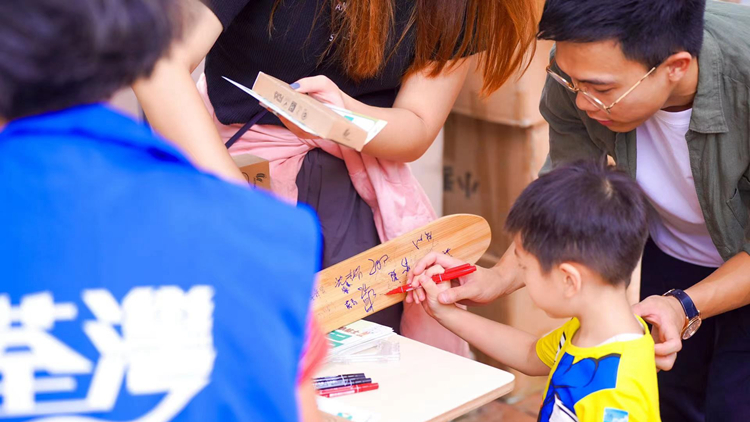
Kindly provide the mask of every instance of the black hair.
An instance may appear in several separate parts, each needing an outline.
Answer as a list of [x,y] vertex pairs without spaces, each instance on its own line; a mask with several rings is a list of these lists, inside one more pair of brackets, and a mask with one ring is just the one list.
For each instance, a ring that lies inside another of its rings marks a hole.
[[610,40],[618,42],[625,56],[629,59],[643,63],[648,68],[658,66],[671,55],[684,50],[697,57],[702,47],[706,0],[546,0],[537,37],[545,40],[579,42],[583,43]]
[[537,258],[544,272],[549,272],[554,266],[564,262],[574,262],[584,265],[597,273],[606,281],[614,285],[627,284],[639,260],[648,236],[648,221],[650,210],[645,195],[635,181],[626,174],[604,164],[593,162],[580,162],[557,168],[531,183],[522,193],[513,206],[506,222],[506,230],[513,235],[520,234],[523,249]]
[[166,53],[173,40],[180,35],[183,14],[180,0],[2,0],[0,4],[0,116],[6,120],[106,100],[118,90],[151,73],[158,59]]

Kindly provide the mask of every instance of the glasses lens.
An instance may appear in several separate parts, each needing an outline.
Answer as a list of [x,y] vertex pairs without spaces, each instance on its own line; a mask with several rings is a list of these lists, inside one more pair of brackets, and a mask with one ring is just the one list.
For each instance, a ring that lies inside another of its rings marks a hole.
[[606,106],[599,100],[587,92],[582,90],[578,91],[591,103],[596,106],[601,110],[606,112],[609,113]]
[[576,92],[575,88],[572,85],[572,84],[561,76],[554,72],[555,71],[548,70],[548,74],[557,82],[565,87],[569,90],[573,92]]

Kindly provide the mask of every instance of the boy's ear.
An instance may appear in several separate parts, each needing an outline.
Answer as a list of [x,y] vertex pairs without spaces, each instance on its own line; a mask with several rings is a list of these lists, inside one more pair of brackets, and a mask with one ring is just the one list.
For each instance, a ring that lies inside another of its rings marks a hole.
[[564,297],[567,299],[574,297],[581,290],[582,284],[582,276],[581,272],[577,266],[566,262],[559,265],[559,269],[562,276],[563,290]]

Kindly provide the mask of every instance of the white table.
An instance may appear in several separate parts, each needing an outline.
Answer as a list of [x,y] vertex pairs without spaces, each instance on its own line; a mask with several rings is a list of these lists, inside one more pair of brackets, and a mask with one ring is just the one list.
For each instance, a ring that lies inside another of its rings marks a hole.
[[[363,372],[380,385],[378,390],[344,396],[333,399],[350,406],[381,415],[381,422],[434,422],[449,421],[498,398],[512,391],[515,377],[509,373],[397,335],[400,344],[401,358],[398,362],[382,363],[328,364],[315,377]],[[324,415],[324,421],[337,421],[342,419]]]

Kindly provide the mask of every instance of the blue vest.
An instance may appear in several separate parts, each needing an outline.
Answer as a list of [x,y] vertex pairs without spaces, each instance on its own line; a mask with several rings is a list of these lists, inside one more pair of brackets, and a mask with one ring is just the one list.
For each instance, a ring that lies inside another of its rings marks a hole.
[[229,184],[194,168],[180,151],[133,121],[97,104],[13,121],[0,134],[0,383],[0,420],[41,420],[52,415],[75,416],[77,421],[133,421],[148,416],[157,421],[296,421],[299,417],[294,393],[314,277],[319,268],[321,241],[317,222],[311,211],[286,205],[265,194]]

